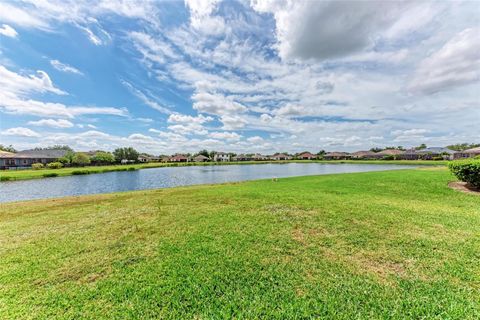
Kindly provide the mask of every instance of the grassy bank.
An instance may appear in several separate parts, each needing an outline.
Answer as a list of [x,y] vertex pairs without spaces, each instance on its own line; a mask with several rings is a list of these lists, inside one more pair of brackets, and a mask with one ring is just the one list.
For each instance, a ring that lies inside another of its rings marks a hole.
[[421,160],[417,161],[399,160],[388,161],[382,160],[353,160],[331,161],[310,161],[295,160],[291,161],[255,161],[229,162],[213,163],[215,162],[197,163],[193,162],[187,163],[153,163],[126,165],[94,166],[78,168],[47,169],[37,170],[14,170],[0,171],[0,181],[24,180],[42,178],[47,178],[61,176],[68,176],[74,174],[92,174],[109,172],[114,171],[122,171],[162,167],[181,166],[199,166],[222,165],[238,165],[255,164],[278,163],[310,163],[314,162],[321,163],[332,163],[336,164],[343,163],[372,164],[398,164],[421,165],[446,165],[449,161],[435,161]]
[[268,180],[212,186],[202,186],[3,204],[0,209],[0,315],[5,319],[84,318],[96,319],[159,318],[185,319],[262,318],[290,319],[294,318],[391,319],[479,319],[480,312],[480,197],[453,191],[446,186],[453,178],[445,168],[421,169],[291,178],[276,181]]

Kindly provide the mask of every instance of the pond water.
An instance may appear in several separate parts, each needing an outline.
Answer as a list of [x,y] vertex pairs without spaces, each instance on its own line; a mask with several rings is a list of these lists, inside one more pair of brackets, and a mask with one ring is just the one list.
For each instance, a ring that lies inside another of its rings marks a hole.
[[104,173],[18,181],[0,182],[0,202],[6,202],[80,195],[107,193],[123,191],[152,189],[201,184],[209,184],[261,179],[301,176],[390,170],[412,168],[412,166],[404,165],[378,164],[331,164],[309,163],[290,163],[284,164],[235,165],[174,167],[168,167]]

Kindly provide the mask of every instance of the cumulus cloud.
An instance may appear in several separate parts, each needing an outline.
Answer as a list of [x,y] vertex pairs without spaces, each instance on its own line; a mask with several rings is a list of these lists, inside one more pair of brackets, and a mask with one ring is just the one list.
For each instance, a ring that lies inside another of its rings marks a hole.
[[421,62],[409,87],[411,91],[427,94],[431,94],[480,81],[480,28],[467,28],[456,35],[442,46],[439,50],[435,52]]
[[215,139],[231,140],[236,141],[240,140],[241,137],[242,136],[234,132],[210,132],[208,136]]
[[50,64],[56,69],[63,72],[76,74],[80,75],[84,75],[83,74],[81,71],[76,68],[69,65],[61,62],[57,60],[50,60]]
[[222,115],[243,113],[243,112],[247,111],[247,108],[241,104],[234,101],[229,97],[216,93],[201,92],[197,92],[192,96],[193,104],[193,108],[198,111],[209,114],[222,116]]
[[29,121],[28,123],[29,125],[38,126],[45,126],[55,128],[70,128],[74,126],[74,124],[68,120],[62,119],[54,120],[56,119],[40,119],[42,120],[34,121]]
[[202,124],[206,122],[213,121],[213,117],[200,115],[196,117],[193,116],[176,113],[170,115],[167,121],[173,123],[195,123]]
[[273,14],[276,22],[276,35],[278,42],[279,55],[284,59],[292,58],[325,60],[325,59],[342,57],[369,47],[381,31],[394,22],[398,13],[398,4],[386,1],[298,1],[290,0],[278,1],[274,0],[268,1],[258,1],[254,0],[251,4],[254,9],[260,12]]
[[0,29],[0,34],[5,36],[7,37],[16,38],[18,34],[15,29],[10,26],[6,24],[2,24],[2,26]]
[[40,134],[28,128],[22,127],[13,127],[15,128],[10,128],[2,132],[2,135],[12,136],[25,137],[40,137]]

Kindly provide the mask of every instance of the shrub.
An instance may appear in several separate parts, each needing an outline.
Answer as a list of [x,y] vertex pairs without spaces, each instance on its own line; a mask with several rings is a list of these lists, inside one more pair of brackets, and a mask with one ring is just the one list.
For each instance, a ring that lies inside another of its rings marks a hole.
[[480,188],[480,160],[459,160],[461,161],[456,161],[449,163],[449,168],[452,173],[460,180],[467,183],[472,186]]
[[392,155],[386,155],[388,156],[384,156],[383,159],[384,160],[395,160],[395,157]]
[[90,159],[88,155],[84,153],[79,153],[81,152],[77,153],[76,153],[72,160],[72,164],[79,166],[82,166],[90,164]]
[[432,157],[432,160],[436,161],[440,161],[445,159],[441,156],[434,156],[436,157]]
[[134,167],[130,167],[129,166],[128,171],[134,171],[137,169]]
[[90,171],[88,170],[74,170],[73,172],[72,170],[72,175],[83,175],[90,174]]
[[0,181],[6,181],[13,180],[13,178],[9,176],[1,176],[0,179]]
[[63,164],[60,162],[52,162],[47,164],[47,168],[52,169],[59,169],[63,167]]
[[31,165],[32,169],[37,170],[43,169],[44,167],[45,166],[41,163],[35,163]]
[[47,173],[43,174],[43,177],[57,177],[58,175],[58,173]]

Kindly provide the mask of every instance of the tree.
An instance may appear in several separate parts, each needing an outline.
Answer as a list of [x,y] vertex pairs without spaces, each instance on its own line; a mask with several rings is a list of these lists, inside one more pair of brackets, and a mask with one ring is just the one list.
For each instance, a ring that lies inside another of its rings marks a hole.
[[73,149],[67,145],[52,145],[54,146],[41,147],[37,147],[33,150],[65,150],[73,152]]
[[116,161],[113,155],[109,152],[100,151],[90,158],[90,159],[93,163],[98,164],[110,164]]
[[205,149],[200,151],[199,150],[198,155],[202,155],[208,158],[209,156],[210,158],[210,156],[209,152]]
[[83,166],[91,163],[89,156],[87,154],[78,152],[78,153],[75,154],[72,160],[72,164],[79,166]]
[[72,151],[67,151],[67,153],[62,157],[58,159],[58,161],[65,165],[72,164],[73,162],[74,156],[75,158],[75,153]]
[[0,144],[0,151],[4,151],[8,152],[15,153],[16,151],[13,147],[12,145],[6,146]]
[[377,153],[378,152],[383,151],[383,149],[378,147],[373,147],[375,148],[371,148],[370,151]]
[[113,155],[114,156],[116,161],[119,162],[123,160],[138,161],[138,158],[139,154],[134,148],[130,147],[125,147],[123,148],[118,148],[114,150]]
[[427,148],[427,145],[423,143],[417,147],[415,147],[415,150],[421,150]]
[[326,153],[326,151],[322,149],[323,150],[320,150],[317,154],[317,155],[322,156]]
[[480,145],[480,144],[476,144],[472,143],[471,144],[467,143],[457,143],[459,144],[455,144],[447,146],[447,148],[456,151],[461,151],[466,150],[472,148],[479,147]]

